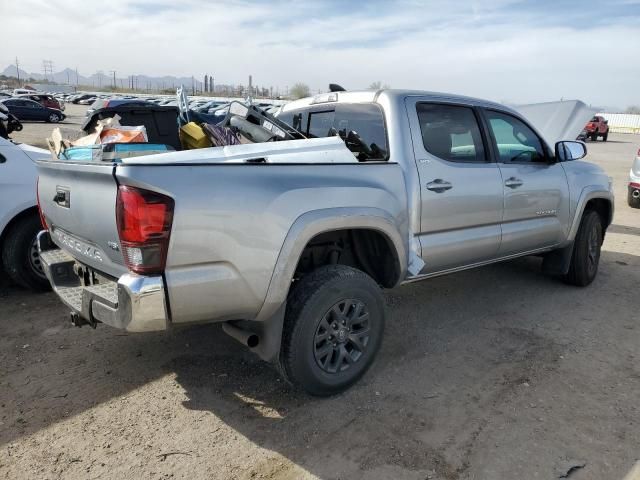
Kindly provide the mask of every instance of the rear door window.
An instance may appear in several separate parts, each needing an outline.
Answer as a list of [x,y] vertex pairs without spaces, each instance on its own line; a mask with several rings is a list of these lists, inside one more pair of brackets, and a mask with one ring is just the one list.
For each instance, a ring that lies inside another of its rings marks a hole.
[[472,108],[458,105],[421,103],[416,106],[420,125],[424,147],[428,152],[437,157],[449,161],[486,163],[486,157],[479,125],[474,112]]

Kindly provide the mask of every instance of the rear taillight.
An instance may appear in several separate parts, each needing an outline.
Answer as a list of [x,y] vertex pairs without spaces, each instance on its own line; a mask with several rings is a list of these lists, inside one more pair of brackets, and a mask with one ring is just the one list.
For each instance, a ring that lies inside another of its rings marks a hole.
[[122,251],[127,268],[131,271],[140,274],[159,274],[164,271],[173,216],[174,202],[170,197],[154,192],[129,186],[119,186],[116,205],[116,215],[119,237]]
[[39,176],[37,179],[36,185],[36,189],[37,205],[41,224],[44,230],[48,230],[48,227],[42,210],[40,201],[39,196]]

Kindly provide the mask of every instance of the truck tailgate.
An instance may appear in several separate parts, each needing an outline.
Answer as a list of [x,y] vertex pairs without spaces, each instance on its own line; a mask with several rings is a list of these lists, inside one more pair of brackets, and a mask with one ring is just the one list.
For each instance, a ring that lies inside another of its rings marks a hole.
[[103,273],[117,277],[127,271],[120,248],[116,219],[117,184],[114,175],[114,164],[89,164],[55,161],[39,161],[38,166],[39,177],[38,184],[38,192],[41,208],[49,226],[52,239],[55,243],[79,261]]

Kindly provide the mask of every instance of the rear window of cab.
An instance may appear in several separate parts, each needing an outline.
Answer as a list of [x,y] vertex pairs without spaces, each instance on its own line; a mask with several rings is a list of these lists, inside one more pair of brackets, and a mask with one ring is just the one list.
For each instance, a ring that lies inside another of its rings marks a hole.
[[379,105],[373,103],[345,104],[333,104],[313,105],[308,107],[283,112],[279,114],[278,118],[298,130],[309,138],[318,138],[334,136],[340,136],[349,149],[360,162],[377,161],[386,161],[389,157],[387,135],[383,111]]

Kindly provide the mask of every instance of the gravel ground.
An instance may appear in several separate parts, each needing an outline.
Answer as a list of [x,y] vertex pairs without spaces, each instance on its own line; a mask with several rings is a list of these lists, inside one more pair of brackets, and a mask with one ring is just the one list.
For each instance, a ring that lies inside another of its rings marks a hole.
[[[614,224],[607,234],[598,279],[587,289],[572,288],[539,273],[539,259],[527,258],[401,287],[385,294],[391,316],[381,354],[371,370],[352,390],[330,399],[314,399],[285,386],[273,369],[247,352],[214,324],[163,334],[131,335],[105,327],[76,329],[69,325],[67,311],[52,294],[34,294],[11,288],[0,289],[0,477],[15,479],[101,478],[268,479],[553,479],[569,473],[570,479],[621,479],[639,458],[640,339],[637,288],[640,283],[640,211],[626,206],[626,181],[630,164],[640,144],[639,136],[611,135],[608,143],[590,143],[589,159],[603,166],[614,178],[617,198]],[[18,138],[24,141],[45,125],[29,124]]]

